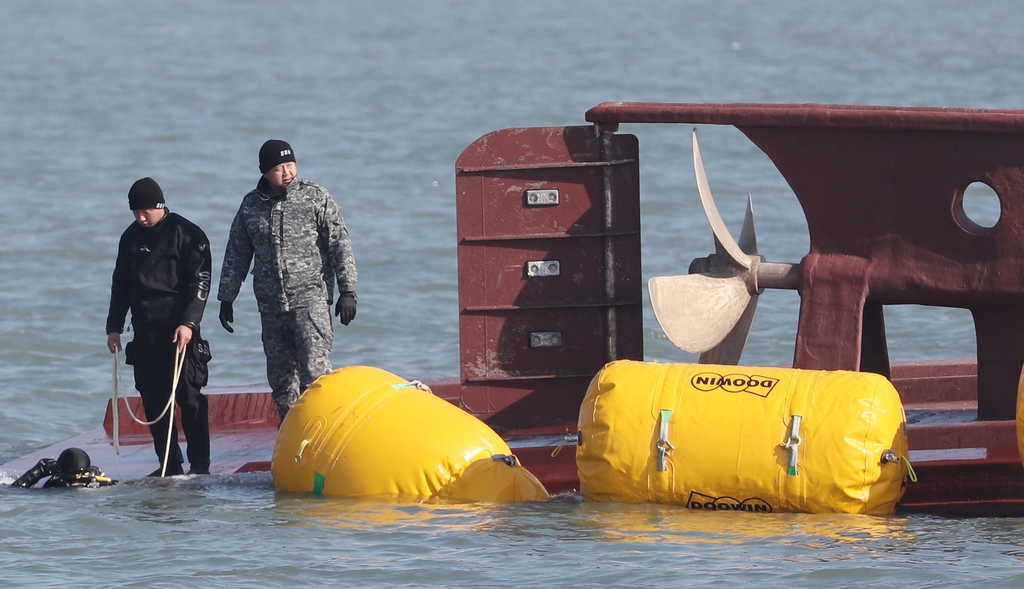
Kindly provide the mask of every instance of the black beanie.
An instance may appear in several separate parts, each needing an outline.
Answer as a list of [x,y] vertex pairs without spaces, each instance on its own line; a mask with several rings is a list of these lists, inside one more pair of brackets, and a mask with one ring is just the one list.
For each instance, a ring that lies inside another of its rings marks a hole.
[[163,193],[159,185],[150,176],[139,180],[134,183],[129,191],[128,196],[129,205],[131,210],[152,209],[165,208],[165,202]]
[[282,140],[271,139],[264,143],[259,152],[259,166],[261,173],[265,173],[278,165],[283,163],[296,161],[292,148],[288,143]]

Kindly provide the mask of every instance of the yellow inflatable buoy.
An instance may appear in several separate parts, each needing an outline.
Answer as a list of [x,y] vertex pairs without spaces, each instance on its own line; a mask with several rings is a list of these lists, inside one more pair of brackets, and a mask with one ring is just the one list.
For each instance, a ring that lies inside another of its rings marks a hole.
[[904,413],[898,393],[886,378],[870,373],[615,361],[605,366],[592,381],[581,408],[579,427],[581,445],[576,449],[582,496],[589,501],[680,504],[696,509],[737,511],[890,514],[904,493],[908,453]]
[[289,411],[281,425],[272,458],[271,469],[276,488],[281,491],[313,492],[317,495],[343,497],[370,496],[404,496],[469,501],[516,501],[539,500],[549,496],[540,481],[518,464],[504,440],[480,420],[430,393],[425,387],[374,367],[355,366],[339,369],[316,380]]

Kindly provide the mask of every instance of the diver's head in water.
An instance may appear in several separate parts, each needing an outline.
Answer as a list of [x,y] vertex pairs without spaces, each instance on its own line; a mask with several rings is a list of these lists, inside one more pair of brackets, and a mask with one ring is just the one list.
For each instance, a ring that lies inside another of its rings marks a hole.
[[68,448],[61,453],[57,460],[57,469],[60,474],[67,476],[80,475],[91,470],[91,462],[90,458],[86,452],[78,448]]

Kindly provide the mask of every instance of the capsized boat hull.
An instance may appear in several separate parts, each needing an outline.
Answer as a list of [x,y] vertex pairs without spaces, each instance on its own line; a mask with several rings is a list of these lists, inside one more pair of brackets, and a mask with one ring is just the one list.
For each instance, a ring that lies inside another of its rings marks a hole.
[[[908,436],[912,462],[919,481],[910,483],[897,509],[902,513],[918,512],[960,516],[1024,515],[1024,469],[1016,445],[1015,421],[976,421],[977,403],[973,399],[977,367],[970,361],[938,362],[894,363],[892,380],[901,394],[908,417]],[[212,473],[223,474],[268,471],[277,435],[277,413],[266,385],[207,387],[210,405]],[[119,400],[119,453],[115,461],[112,412],[109,400],[103,426],[1,465],[0,471],[13,478],[32,467],[42,457],[55,457],[66,447],[80,447],[105,473],[128,480],[141,478],[158,466],[148,429],[132,421],[124,406],[126,402],[141,416],[141,401],[138,395]],[[545,408],[539,399],[531,410],[549,425],[500,431],[519,460],[554,494],[576,492],[579,484],[573,446],[564,444],[565,432],[576,432],[575,423],[565,423],[565,416]],[[462,387],[457,378],[425,380],[437,396],[460,406]],[[502,408],[497,404],[494,411],[477,416],[488,422],[501,421]],[[517,407],[503,409],[525,410],[521,400]]]

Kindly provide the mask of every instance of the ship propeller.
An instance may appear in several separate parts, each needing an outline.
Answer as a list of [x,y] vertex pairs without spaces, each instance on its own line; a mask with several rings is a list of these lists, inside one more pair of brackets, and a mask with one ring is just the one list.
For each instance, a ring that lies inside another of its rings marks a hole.
[[694,165],[699,195],[714,236],[715,253],[692,261],[687,275],[652,277],[648,284],[653,310],[664,333],[673,344],[685,351],[700,354],[700,363],[738,364],[749,333],[759,295],[766,288],[796,289],[799,270],[798,265],[767,262],[758,253],[753,219],[752,200],[749,194],[740,240],[736,241],[729,232],[715,204],[706,174],[695,128],[692,137]]

